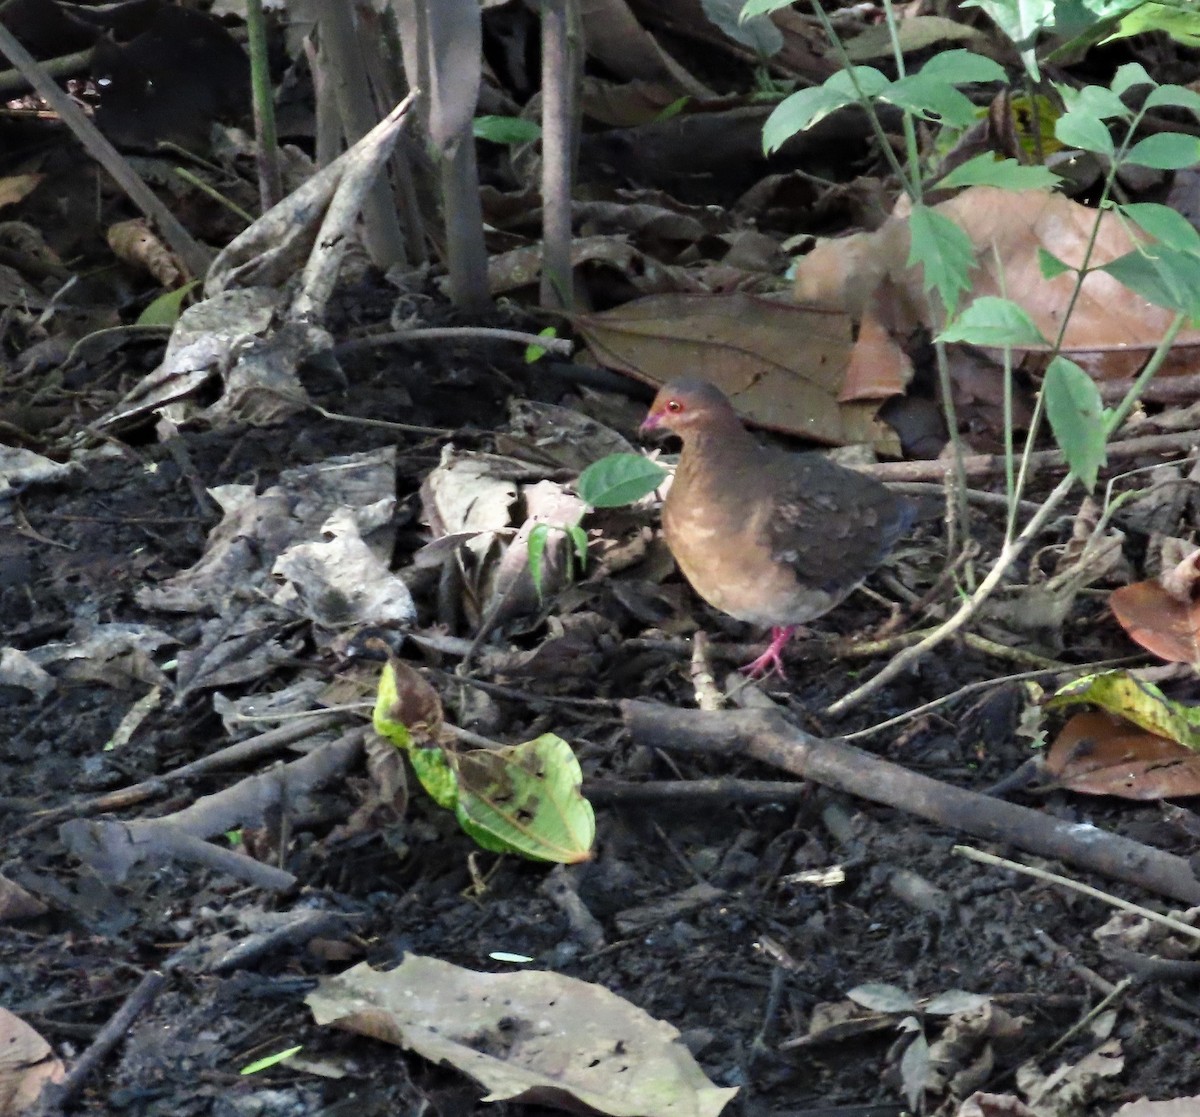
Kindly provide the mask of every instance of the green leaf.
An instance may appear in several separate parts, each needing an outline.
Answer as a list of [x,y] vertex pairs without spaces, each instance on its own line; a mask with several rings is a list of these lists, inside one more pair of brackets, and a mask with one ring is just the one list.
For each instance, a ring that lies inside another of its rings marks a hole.
[[1118,69],[1110,85],[1113,92],[1120,96],[1132,88],[1144,85],[1156,86],[1159,84],[1149,74],[1141,63],[1132,62],[1121,65]]
[[964,0],[963,7],[977,7],[985,11],[1016,47],[1026,70],[1036,82],[1041,79],[1035,51],[1036,40],[1040,32],[1053,25],[1055,10],[1055,0]]
[[1152,303],[1170,310],[1184,313],[1193,318],[1200,317],[1200,260],[1189,253],[1177,252],[1165,246],[1157,245],[1135,250],[1104,265],[1100,268]]
[[950,219],[923,204],[913,206],[909,221],[910,233],[910,247],[907,266],[921,265],[924,291],[937,289],[948,315],[953,315],[961,293],[969,288],[970,274],[974,264],[974,248],[968,235]]
[[845,70],[839,70],[826,80],[825,87],[837,92],[845,92],[858,99],[860,92],[862,96],[869,99],[880,94],[892,84],[885,74],[876,68],[864,65],[858,65]]
[[515,853],[537,860],[572,864],[589,859],[595,836],[595,817],[590,803],[581,795],[582,771],[568,743],[553,734],[544,734],[534,740],[500,749],[474,750],[457,756],[459,796],[455,811],[461,827],[483,848],[502,853]]
[[595,508],[619,507],[633,503],[647,495],[660,485],[667,474],[663,468],[642,455],[630,453],[608,455],[591,465],[581,473],[576,486],[577,493],[585,502]]
[[542,596],[542,560],[551,526],[545,523],[536,523],[530,531],[528,538],[528,561],[532,580],[539,600]]
[[1115,153],[1115,147],[1109,131],[1099,118],[1084,112],[1067,112],[1055,122],[1055,135],[1065,146],[1101,154],[1111,158]]
[[1006,72],[1000,64],[991,59],[965,49],[952,49],[936,54],[921,67],[918,75],[923,78],[935,78],[941,81],[954,84],[996,82],[1006,82]]
[[1160,86],[1151,91],[1145,102],[1144,109],[1149,110],[1162,107],[1174,107],[1183,108],[1200,117],[1200,92],[1182,86],[1169,84]]
[[1026,310],[1013,301],[993,296],[980,296],[965,308],[939,335],[939,339],[946,342],[959,342],[988,347],[1033,347],[1049,345]]
[[1106,443],[1104,410],[1099,390],[1092,378],[1078,365],[1059,355],[1053,359],[1047,369],[1042,389],[1048,418],[1057,443],[1063,452],[1069,467],[1090,491],[1094,489],[1099,469],[1106,461]]
[[728,37],[752,50],[760,59],[770,57],[782,49],[784,42],[782,32],[767,15],[747,16],[741,6],[741,0],[701,0],[701,7],[706,18]]
[[[546,355],[549,350],[535,344],[531,344],[526,347],[525,354],[525,363],[530,364],[534,363]],[[548,338],[557,338],[557,328],[553,326],[548,326],[539,331],[537,336]]]
[[411,748],[407,754],[412,768],[423,788],[438,806],[450,810],[456,810],[459,798],[459,791],[457,775],[445,750],[439,747],[429,748]]
[[443,715],[440,699],[428,682],[409,664],[391,655],[381,673],[373,715],[373,724],[377,733],[405,751],[423,787],[439,806],[452,810],[457,799],[457,783],[442,748],[419,747],[414,738],[414,730],[424,739],[438,740],[441,730]]
[[976,109],[971,100],[953,86],[935,77],[928,77],[923,73],[898,80],[878,94],[878,98],[927,119],[933,119],[955,127],[968,127],[976,121]]
[[541,136],[541,127],[534,121],[512,116],[484,115],[473,119],[473,133],[476,138],[499,144],[511,146],[535,141]]
[[1052,279],[1066,272],[1075,270],[1072,266],[1066,263],[1040,245],[1038,246],[1037,255],[1041,275],[1047,280]]
[[1071,112],[1080,112],[1094,116],[1101,120],[1110,119],[1128,119],[1133,115],[1119,95],[1111,90],[1099,85],[1086,85],[1080,90],[1078,95],[1070,107]]
[[744,21],[751,19],[757,16],[770,13],[792,5],[797,0],[747,0],[739,18]]
[[856,100],[855,94],[832,90],[825,86],[821,86],[797,91],[786,98],[770,113],[763,127],[763,146],[765,154],[771,154],[780,148],[788,139]]
[[680,114],[686,106],[690,103],[691,97],[685,94],[669,104],[656,115],[653,118],[654,122],[664,122],[673,118]]
[[1158,242],[1180,252],[1200,255],[1200,233],[1182,214],[1167,206],[1156,203],[1130,203],[1116,207],[1118,211]]
[[1177,42],[1189,48],[1200,48],[1200,13],[1195,12],[1193,4],[1183,5],[1150,2],[1138,5],[1121,20],[1118,30],[1101,42],[1107,43],[1117,39],[1157,31],[1164,32]]
[[1086,702],[1095,705],[1153,734],[1171,739],[1193,750],[1200,751],[1200,709],[1168,698],[1154,684],[1134,678],[1125,671],[1117,670],[1084,676],[1063,686],[1045,703],[1048,709]]
[[977,185],[992,186],[1014,191],[1052,188],[1061,178],[1044,166],[1025,166],[1012,159],[998,159],[989,152],[984,152],[962,164],[937,181],[938,188],[953,188]]
[[193,280],[178,288],[162,293],[146,306],[137,319],[135,324],[139,326],[173,326],[180,317],[184,301],[199,284],[201,280]]
[[582,567],[586,567],[589,551],[589,541],[585,530],[578,524],[566,525],[564,529],[574,546],[576,555]]
[[1148,136],[1136,143],[1125,156],[1124,162],[1162,170],[1175,170],[1190,167],[1200,162],[1200,138],[1179,133],[1168,132]]
[[254,1074],[277,1065],[282,1062],[294,1056],[302,1050],[302,1045],[296,1045],[272,1055],[268,1055],[249,1064],[242,1068],[239,1073],[244,1076]]

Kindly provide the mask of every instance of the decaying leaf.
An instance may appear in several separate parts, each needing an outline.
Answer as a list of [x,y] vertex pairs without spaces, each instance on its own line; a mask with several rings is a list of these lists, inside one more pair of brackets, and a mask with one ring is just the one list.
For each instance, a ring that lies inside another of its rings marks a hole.
[[[933,208],[965,231],[976,251],[976,266],[970,277],[972,297],[1006,296],[1022,306],[1045,337],[1056,338],[1075,286],[1075,275],[1067,271],[1049,280],[1042,276],[1038,260],[1039,247],[1072,266],[1079,266],[1099,221],[1090,267],[1095,268],[1130,252],[1135,246],[1127,225],[1111,212],[1098,213],[1057,193],[1037,191],[1015,192],[976,185]],[[909,267],[909,233],[907,217],[894,216],[878,231],[825,242],[797,263],[795,279],[796,298],[803,303],[847,312],[859,320],[870,310],[901,338],[917,327],[936,330],[942,327],[923,290],[921,270]],[[1090,271],[1071,310],[1062,350],[1097,379],[1125,379],[1139,369],[1167,329],[1172,312],[1153,306],[1105,272]],[[1200,330],[1192,328],[1178,334],[1173,358],[1159,376],[1193,370],[1192,349],[1200,343]]]
[[568,743],[548,732],[533,740],[501,748],[457,751],[444,727],[440,698],[412,666],[392,655],[382,671],[373,718],[377,733],[405,751],[423,787],[439,806],[454,811],[462,829],[483,848],[499,853],[514,853],[536,860],[573,864],[590,858],[595,835],[595,815],[589,802],[581,795],[582,771]]
[[436,959],[409,954],[398,968],[384,974],[364,963],[323,982],[306,1000],[316,1021],[415,1050],[427,1059],[455,1066],[488,1089],[487,1101],[511,1100],[572,1110],[635,1117],[651,1113],[659,1117],[716,1117],[738,1090],[711,1085],[684,1046],[675,1027],[652,1018],[600,986],[546,971],[493,974],[473,972]]
[[1187,663],[1200,670],[1200,595],[1197,591],[1200,580],[1200,550],[1194,550],[1158,580],[1138,582],[1114,591],[1109,600],[1110,608],[1131,639],[1166,661]]
[[857,386],[855,402],[839,401],[854,341],[849,317],[841,312],[808,308],[739,293],[725,296],[665,295],[640,299],[609,312],[575,316],[572,321],[586,339],[594,356],[604,364],[659,387],[683,370],[717,384],[733,401],[739,412],[762,426],[832,445],[868,442],[882,450],[899,451],[894,432],[874,417],[883,397],[864,402]]
[[6,1009],[0,1007],[0,1114],[15,1115],[32,1111],[45,1085],[63,1080],[65,1069],[48,1044],[37,1032],[17,1016]]
[[1200,756],[1177,742],[1137,728],[1121,718],[1102,711],[1091,711],[1073,716],[1062,729],[1046,756],[1045,769],[1060,787],[1086,794],[1109,795],[1138,800],[1150,800],[1200,794]]

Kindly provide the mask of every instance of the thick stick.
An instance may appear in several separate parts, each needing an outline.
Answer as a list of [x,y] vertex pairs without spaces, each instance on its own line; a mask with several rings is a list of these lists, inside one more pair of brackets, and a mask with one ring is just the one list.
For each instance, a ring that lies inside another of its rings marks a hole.
[[758,710],[711,712],[681,709],[645,702],[621,702],[622,714],[634,740],[643,745],[688,752],[745,754],[801,777],[909,813],[954,830],[1058,860],[1194,905],[1200,902],[1200,885],[1187,860],[1088,825],[1059,821],[1032,809],[991,798],[920,775],[838,740],[814,737],[788,723],[780,714]]

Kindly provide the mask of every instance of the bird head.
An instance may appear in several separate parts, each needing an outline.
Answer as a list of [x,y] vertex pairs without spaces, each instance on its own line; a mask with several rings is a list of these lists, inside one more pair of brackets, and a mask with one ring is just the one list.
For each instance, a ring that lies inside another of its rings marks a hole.
[[664,385],[657,394],[645,419],[639,429],[641,433],[661,429],[670,430],[682,436],[701,427],[724,426],[731,422],[740,426],[730,401],[715,385],[699,379],[681,378]]

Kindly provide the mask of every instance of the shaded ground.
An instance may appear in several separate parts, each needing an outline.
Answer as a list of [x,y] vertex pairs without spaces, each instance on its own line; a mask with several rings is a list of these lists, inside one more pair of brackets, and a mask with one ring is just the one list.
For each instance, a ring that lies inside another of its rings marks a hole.
[[[95,1114],[442,1114],[534,1112],[536,1107],[485,1104],[462,1077],[376,1042],[315,1027],[301,999],[319,977],[364,959],[386,968],[411,949],[476,969],[506,969],[490,952],[525,953],[538,965],[600,984],[677,1027],[713,1081],[744,1088],[727,1113],[902,1112],[896,1017],[842,1039],[791,1049],[780,1046],[806,1033],[816,1008],[865,982],[891,983],[920,998],[957,988],[990,995],[1020,1023],[973,1078],[997,1094],[1014,1090],[1014,1068],[1032,1057],[1048,1072],[1100,1043],[1086,1028],[1049,1052],[1125,973],[1101,955],[1091,932],[1110,915],[1100,903],[964,861],[950,852],[956,835],[816,787],[751,804],[719,791],[687,804],[599,795],[597,857],[570,876],[606,940],[589,946],[547,890],[547,868],[477,852],[447,816],[415,793],[402,821],[341,842],[329,836],[361,797],[354,780],[326,790],[322,815],[292,819],[281,863],[302,881],[298,892],[276,896],[180,863],[138,867],[116,887],[73,859],[38,814],[172,770],[226,744],[207,691],[155,712],[126,746],[101,750],[141,691],[64,679],[43,704],[15,686],[0,695],[0,802],[7,875],[49,906],[45,916],[6,926],[0,938],[0,1002],[35,1026],[67,1060],[84,1049],[148,970],[170,966],[168,984],[78,1100],[77,1111]],[[79,620],[148,622],[194,644],[197,620],[140,610],[133,592],[195,562],[217,517],[201,489],[236,482],[264,488],[286,467],[393,442],[391,432],[304,417],[278,429],[182,434],[175,445],[130,446],[61,484],[32,488],[7,508],[0,543],[0,605],[7,644],[29,650],[64,637]],[[690,705],[686,663],[668,651],[614,644],[595,675],[522,680],[495,698],[497,735],[516,742],[550,729],[573,743],[590,780],[778,779],[778,773],[736,759],[677,759],[631,745],[614,708],[554,700],[638,697]],[[476,428],[464,441],[485,447],[511,389],[559,400],[563,381],[530,371],[506,353],[443,346],[398,351],[351,366],[348,390],[308,385],[331,410],[422,425]],[[1111,1029],[1126,1062],[1088,1111],[1106,1113],[1142,1093],[1158,1099],[1200,1092],[1193,992],[1149,980],[1125,994]],[[1001,688],[867,743],[869,748],[942,780],[981,789],[1013,770],[1027,753],[1012,731],[1018,703]],[[1011,670],[961,648],[948,648],[840,731],[870,724],[972,681]],[[1062,817],[1090,820],[1186,855],[1192,840],[1157,810],[1054,796],[1034,805]],[[321,936],[212,973],[213,958],[272,925],[272,913],[305,909],[341,914]],[[811,728],[821,702],[848,689],[847,673],[872,670],[827,659],[797,664],[781,696]],[[437,462],[437,442],[415,437],[399,442],[397,565],[403,565],[421,537],[411,518],[418,479]],[[226,786],[262,764],[201,776],[125,813],[124,818],[167,813]],[[300,630],[293,657],[259,685],[277,690],[305,671],[336,675],[344,665]],[[333,1078],[281,1067],[247,1078],[237,1072],[253,1060],[297,1044]],[[884,609],[861,597],[817,627],[846,633],[881,623]],[[646,626],[599,591],[598,599],[624,637],[644,636]],[[832,887],[787,880],[793,873],[842,865],[845,881]],[[461,694],[437,669],[429,673],[453,715]],[[911,553],[937,556],[937,531],[924,527]]]

